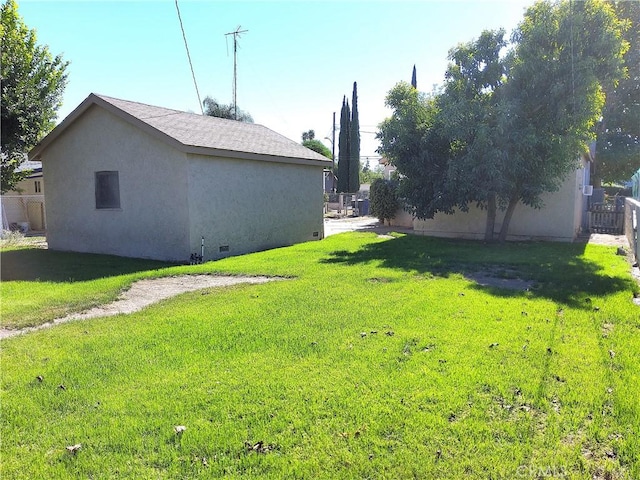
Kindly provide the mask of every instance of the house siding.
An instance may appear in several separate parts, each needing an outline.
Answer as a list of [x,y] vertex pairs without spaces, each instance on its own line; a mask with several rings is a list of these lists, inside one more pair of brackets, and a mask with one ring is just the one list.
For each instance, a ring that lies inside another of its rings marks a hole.
[[[123,256],[177,261],[188,258],[189,246],[189,216],[187,196],[187,163],[186,154],[179,152],[101,108],[93,106],[86,111],[79,120],[68,127],[48,148],[43,162],[43,173],[47,180],[46,202],[48,226],[47,239],[50,248],[56,250],[113,254]],[[97,171],[119,171],[120,209],[96,209],[95,190],[95,175]]]
[[322,167],[193,155],[189,155],[189,204],[191,252],[200,253],[201,237],[205,239],[205,260],[214,259],[319,239],[323,238],[323,191],[322,187],[323,175]]
[[[581,168],[568,175],[558,191],[542,195],[543,207],[536,209],[520,204],[516,208],[510,224],[508,240],[545,240],[570,242],[575,240],[580,230],[583,206],[585,201],[582,192],[582,185],[584,177],[584,164]],[[423,220],[414,219],[413,226],[415,233],[432,236],[454,238],[477,239],[484,239],[484,234],[486,223],[486,211],[471,205],[468,212],[456,211],[453,215],[437,214],[433,219]],[[496,234],[500,230],[505,213],[499,211],[496,220]]]

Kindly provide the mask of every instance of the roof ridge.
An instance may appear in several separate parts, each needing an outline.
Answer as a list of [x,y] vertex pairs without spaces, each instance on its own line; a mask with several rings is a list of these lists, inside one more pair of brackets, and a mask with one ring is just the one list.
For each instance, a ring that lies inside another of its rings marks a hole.
[[281,134],[263,125],[181,111],[174,109],[92,93],[44,139],[29,152],[29,158],[38,158],[42,151],[70,125],[86,112],[93,104],[100,107],[185,152],[212,155],[224,155],[241,158],[276,161],[275,158],[288,159],[323,166],[330,160]]
[[168,110],[178,113],[191,113],[197,115],[199,115],[194,113],[171,108],[158,106],[143,102],[129,100],[110,96],[94,93],[92,94],[106,101],[115,100],[120,102],[124,102],[132,104],[136,104],[157,109]]
[[[202,118],[212,118],[222,122],[239,122],[244,125],[268,129],[269,128],[261,124],[250,122],[244,122],[232,119],[230,119],[192,112],[154,105],[148,103],[123,99],[95,93],[92,94],[96,96],[119,108],[119,107],[109,100],[114,100],[118,102],[122,102],[139,105],[153,109],[170,111],[174,114],[180,114],[193,115]],[[171,114],[164,114],[162,115],[154,115],[146,117],[137,116],[140,120],[165,117]]]

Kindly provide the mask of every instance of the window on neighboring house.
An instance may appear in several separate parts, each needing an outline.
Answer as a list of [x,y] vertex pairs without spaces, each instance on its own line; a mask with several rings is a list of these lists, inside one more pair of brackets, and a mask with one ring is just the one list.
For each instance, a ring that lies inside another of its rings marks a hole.
[[102,171],[95,173],[95,187],[96,209],[116,209],[120,208],[119,176],[117,171]]
[[34,180],[34,185],[35,193],[41,193],[41,182],[37,180],[35,182]]

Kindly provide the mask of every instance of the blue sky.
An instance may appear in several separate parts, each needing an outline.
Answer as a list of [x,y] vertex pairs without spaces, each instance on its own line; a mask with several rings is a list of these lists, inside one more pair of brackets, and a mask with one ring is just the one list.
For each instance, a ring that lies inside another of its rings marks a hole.
[[[240,26],[248,31],[239,38],[237,95],[239,107],[251,114],[254,120],[296,141],[301,141],[301,133],[312,128],[329,149],[333,112],[337,112],[338,121],[343,95],[351,96],[353,82],[358,81],[358,101],[361,129],[361,154],[365,157],[375,157],[377,125],[391,113],[383,104],[387,92],[399,81],[410,81],[413,64],[417,69],[418,89],[428,92],[443,81],[449,48],[478,37],[484,29],[505,28],[509,34],[522,19],[525,10],[534,0],[421,0],[403,1],[339,0],[310,1],[302,0],[263,1],[178,0],[201,97],[211,96],[224,103],[231,103],[233,82],[233,41],[226,34]],[[38,43],[48,45],[53,54],[61,54],[69,62],[69,80],[58,120],[64,119],[90,92],[186,111],[200,112],[181,32],[174,0],[152,1],[93,1],[19,0],[19,11],[28,27],[37,29]]]

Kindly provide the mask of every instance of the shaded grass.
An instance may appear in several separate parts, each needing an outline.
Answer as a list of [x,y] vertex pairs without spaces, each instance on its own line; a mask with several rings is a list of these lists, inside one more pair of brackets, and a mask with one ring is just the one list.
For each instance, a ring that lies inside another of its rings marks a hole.
[[[267,274],[294,277],[292,281],[189,293],[161,303],[136,314],[68,324],[2,342],[2,462],[0,476],[8,478],[187,478],[226,476],[232,478],[538,478],[540,472],[555,469],[556,477],[585,478],[638,478],[640,418],[638,364],[640,315],[630,301],[633,286],[624,261],[609,248],[588,246],[584,252],[571,245],[525,244],[497,248],[476,243],[402,237],[387,241],[368,234],[346,234],[316,242],[190,267],[176,267],[166,272]],[[479,287],[462,276],[465,270],[507,264],[540,280],[540,288],[527,293]],[[587,265],[581,284],[564,286],[562,271],[553,268],[554,263]],[[545,290],[543,278],[567,290],[563,293]],[[66,452],[65,445],[83,444],[76,456]],[[173,431],[175,424],[188,428],[180,438]],[[31,288],[45,290],[52,286],[33,282]],[[601,276],[614,279],[614,287],[599,281]]]
[[134,280],[160,274],[158,270],[171,265],[167,263],[149,260],[129,259],[107,255],[85,254],[66,252],[58,252],[25,246],[3,248],[0,252],[1,285],[0,292],[2,315],[0,326],[7,328],[20,328],[38,325],[73,312],[85,310],[114,300],[122,290],[128,287]]

